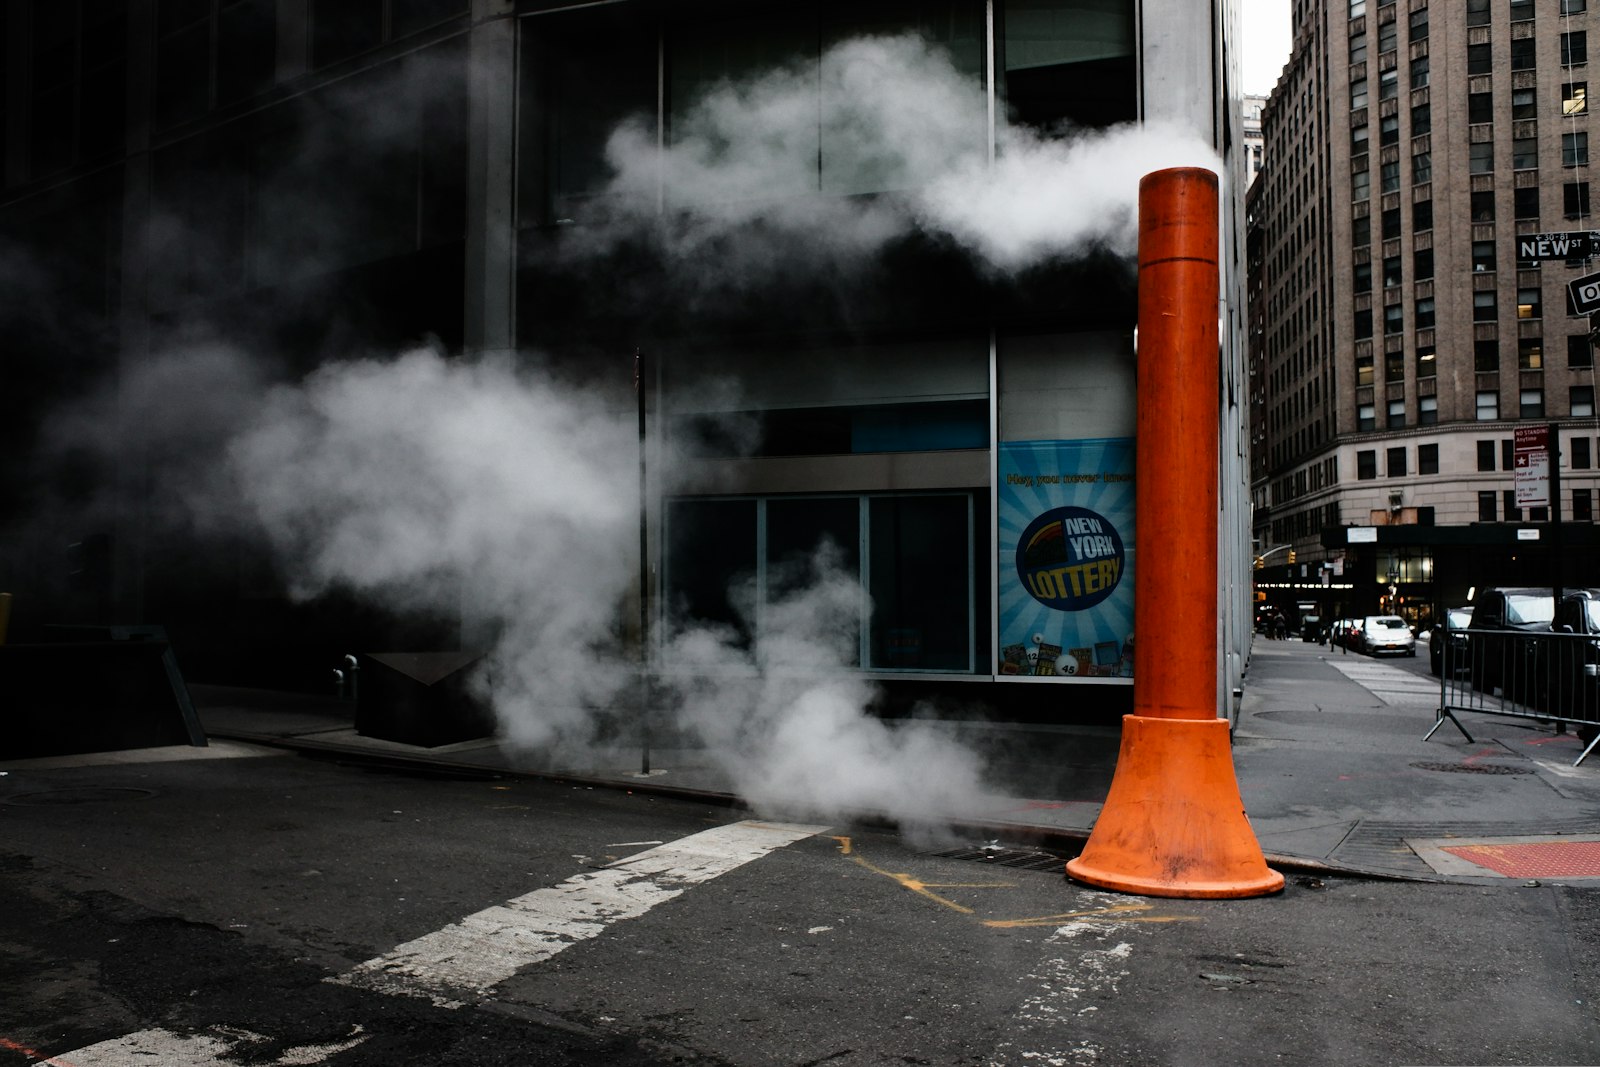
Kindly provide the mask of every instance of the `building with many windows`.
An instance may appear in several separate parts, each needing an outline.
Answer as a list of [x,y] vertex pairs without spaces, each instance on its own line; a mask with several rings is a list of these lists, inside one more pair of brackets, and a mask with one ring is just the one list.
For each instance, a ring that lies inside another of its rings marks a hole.
[[[1251,269],[1262,306],[1252,334],[1253,500],[1259,586],[1280,604],[1315,603],[1327,611],[1397,610],[1418,621],[1486,584],[1597,584],[1594,518],[1597,472],[1594,362],[1589,320],[1568,314],[1567,283],[1600,269],[1600,259],[1519,256],[1519,239],[1592,229],[1589,86],[1591,37],[1600,45],[1600,25],[1586,0],[1294,0],[1293,54],[1264,111],[1267,165],[1252,203]],[[1518,430],[1549,426],[1555,495],[1539,503],[1534,480],[1516,478]]]

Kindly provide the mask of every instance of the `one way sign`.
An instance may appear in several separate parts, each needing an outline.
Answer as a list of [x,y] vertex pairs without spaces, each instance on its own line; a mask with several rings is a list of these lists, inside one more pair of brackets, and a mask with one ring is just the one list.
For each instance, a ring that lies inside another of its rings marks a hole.
[[1568,293],[1570,306],[1569,313],[1575,315],[1590,315],[1600,312],[1600,274],[1592,274],[1571,281],[1568,285]]
[[1517,258],[1520,263],[1530,263],[1545,260],[1571,260],[1589,258],[1600,254],[1600,231],[1566,231],[1520,236],[1517,240]]

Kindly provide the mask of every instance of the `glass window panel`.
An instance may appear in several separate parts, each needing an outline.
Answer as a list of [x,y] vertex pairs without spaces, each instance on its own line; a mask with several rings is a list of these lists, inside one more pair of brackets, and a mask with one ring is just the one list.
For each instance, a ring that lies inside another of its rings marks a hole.
[[1514,202],[1514,218],[1521,220],[1532,219],[1536,220],[1540,213],[1540,188],[1536,186],[1515,189],[1513,198]]
[[1568,366],[1574,368],[1589,368],[1593,366],[1592,347],[1589,337],[1585,334],[1567,336],[1567,350]]
[[[777,603],[812,586],[821,574],[828,573],[860,584],[860,498],[852,496],[839,498],[773,498],[766,501],[765,546],[765,591],[767,603]],[[835,635],[846,665],[859,664],[859,631],[853,628],[847,633]]]
[[870,621],[869,666],[882,669],[972,670],[973,567],[975,554],[969,530],[970,497],[963,495],[873,497],[869,502],[870,590],[873,610]]
[[524,227],[579,222],[602,212],[601,195],[611,182],[612,170],[606,159],[606,146],[613,132],[625,120],[648,115],[646,135],[654,140],[659,40],[657,29],[619,18],[613,10],[601,8],[530,19],[523,22],[519,120],[522,124],[518,171],[519,219]]
[[727,626],[736,636],[739,644],[748,647],[752,635],[754,583],[757,559],[757,505],[755,500],[683,500],[668,502],[665,554],[666,599],[670,615],[678,621]]
[[1560,37],[1562,66],[1567,66],[1587,63],[1586,31],[1576,31],[1568,33],[1562,33]]
[[1587,132],[1569,132],[1562,135],[1563,166],[1579,166],[1588,164],[1587,139]]
[[1569,116],[1585,114],[1587,110],[1586,87],[1586,82],[1564,83],[1562,92],[1563,102],[1563,114]]
[[1535,69],[1535,42],[1533,38],[1512,39],[1510,51],[1511,69],[1515,71]]
[[[1021,123],[1040,127],[1055,126],[1066,120],[1080,125],[1104,126],[1137,118],[1134,0],[1076,0],[1068,5],[1055,0],[1004,0],[1001,38],[1005,99],[1008,110]],[[978,68],[982,38],[981,6],[969,6],[973,21],[974,71]]]
[[1590,213],[1589,183],[1585,182],[1568,182],[1563,184],[1563,207],[1564,215],[1568,218],[1580,218],[1586,216]]

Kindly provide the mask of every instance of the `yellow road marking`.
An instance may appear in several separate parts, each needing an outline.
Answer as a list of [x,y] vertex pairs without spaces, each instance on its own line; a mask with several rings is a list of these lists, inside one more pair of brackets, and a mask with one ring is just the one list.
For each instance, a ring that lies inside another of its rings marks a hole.
[[[1147,902],[1130,902],[1104,907],[1036,917],[999,920],[980,920],[984,926],[996,929],[1009,929],[1059,925],[1077,919],[1115,917],[1118,921],[1156,924],[1195,921],[1197,916],[1153,915],[1140,914],[1154,910],[1154,905]],[[852,837],[833,835],[841,856],[849,857],[855,864],[873,873],[892,880],[912,892],[962,914],[975,915],[974,909],[933,893],[932,889],[971,888],[980,889],[1017,888],[1017,883],[927,883],[907,873],[891,872],[872,863],[854,851]]]
[[1015,888],[1015,883],[926,883],[908,873],[888,871],[853,853],[851,837],[835,835],[834,840],[839,843],[841,855],[849,856],[853,862],[871,872],[893,880],[910,891],[962,914],[973,914],[973,909],[934,893],[931,889],[960,888]]

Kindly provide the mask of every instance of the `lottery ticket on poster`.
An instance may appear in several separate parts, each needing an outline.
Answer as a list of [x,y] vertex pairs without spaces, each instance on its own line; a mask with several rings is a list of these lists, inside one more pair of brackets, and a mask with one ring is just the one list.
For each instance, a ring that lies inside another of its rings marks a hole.
[[1133,604],[1135,442],[1130,438],[1065,441],[1002,442],[998,459],[998,675],[1010,677],[1047,677],[1062,680],[1131,681],[1134,669]]

